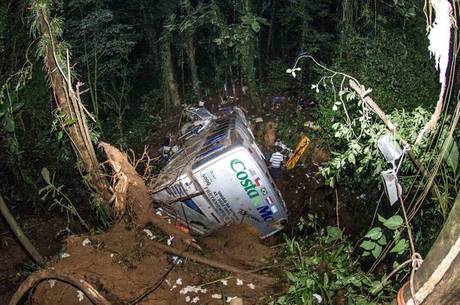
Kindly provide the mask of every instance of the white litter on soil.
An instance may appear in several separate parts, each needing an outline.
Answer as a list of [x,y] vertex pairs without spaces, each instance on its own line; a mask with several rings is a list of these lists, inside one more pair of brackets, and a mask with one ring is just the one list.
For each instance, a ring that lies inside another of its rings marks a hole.
[[147,236],[150,240],[153,240],[155,237],[152,232],[152,231],[148,229],[144,229],[143,232],[145,232]]
[[207,289],[203,289],[199,286],[190,286],[190,285],[181,289],[179,293],[181,294],[198,293],[206,293],[207,291]]
[[79,302],[82,302],[84,298],[84,293],[82,291],[78,290],[77,291],[77,298]]
[[56,282],[56,280],[48,280],[49,285],[50,283],[50,288],[53,288],[55,286]]
[[87,238],[83,240],[82,245],[86,247],[87,246],[91,245],[91,240],[90,242],[89,238]]

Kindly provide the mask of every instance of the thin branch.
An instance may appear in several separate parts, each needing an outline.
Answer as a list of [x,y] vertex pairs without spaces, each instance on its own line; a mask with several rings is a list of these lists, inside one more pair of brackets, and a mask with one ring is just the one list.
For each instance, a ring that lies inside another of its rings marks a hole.
[[29,254],[38,265],[44,265],[45,261],[44,259],[38,252],[27,237],[24,234],[21,228],[13,217],[4,201],[0,193],[0,211],[9,225],[11,229],[18,239],[23,247]]

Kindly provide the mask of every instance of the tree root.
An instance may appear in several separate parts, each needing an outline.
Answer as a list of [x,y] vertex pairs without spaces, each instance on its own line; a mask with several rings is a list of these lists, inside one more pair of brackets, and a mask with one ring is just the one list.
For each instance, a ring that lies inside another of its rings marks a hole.
[[17,305],[24,295],[30,290],[35,288],[39,284],[43,281],[48,280],[57,280],[68,284],[78,289],[83,292],[90,301],[95,305],[111,305],[111,303],[103,296],[92,286],[87,282],[82,279],[77,279],[72,276],[54,271],[47,270],[43,270],[34,273],[29,276],[20,286],[15,293],[11,299],[8,305]]
[[120,219],[123,215],[128,214],[133,217],[134,221],[138,226],[143,227],[150,223],[166,234],[177,238],[186,244],[194,247],[200,250],[199,246],[194,243],[194,239],[189,235],[179,230],[173,225],[168,223],[161,217],[155,213],[149,193],[144,181],[136,171],[133,166],[128,160],[127,155],[108,143],[101,142],[100,145],[104,150],[107,156],[108,161],[114,172],[114,186],[112,187],[113,195],[112,201],[114,202],[114,214],[116,218]]

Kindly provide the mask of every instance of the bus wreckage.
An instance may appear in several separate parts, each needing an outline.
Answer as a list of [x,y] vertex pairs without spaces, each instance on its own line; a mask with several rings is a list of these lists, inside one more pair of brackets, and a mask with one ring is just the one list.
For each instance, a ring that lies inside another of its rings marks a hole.
[[241,109],[236,107],[218,116],[208,115],[209,124],[198,133],[188,137],[181,149],[176,153],[162,171],[152,188],[152,197],[156,203],[182,226],[197,234],[205,234],[229,223],[247,223],[253,225],[258,231],[261,238],[265,238],[283,229],[287,221],[287,209],[281,194],[269,173],[264,156],[255,142],[255,138]]

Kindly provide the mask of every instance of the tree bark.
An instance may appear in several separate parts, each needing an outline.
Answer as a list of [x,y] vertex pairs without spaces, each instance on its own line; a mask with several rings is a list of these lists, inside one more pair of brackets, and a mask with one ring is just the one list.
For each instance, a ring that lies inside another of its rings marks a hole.
[[[108,188],[108,184],[99,166],[93,145],[89,136],[89,131],[86,120],[86,116],[83,110],[79,99],[78,88],[75,93],[72,87],[71,80],[66,78],[61,67],[57,61],[56,51],[58,48],[59,43],[52,32],[48,18],[43,9],[37,13],[37,21],[42,38],[50,41],[46,47],[46,52],[44,58],[44,62],[50,81],[56,103],[58,108],[64,115],[66,120],[74,120],[76,122],[64,127],[71,141],[73,147],[78,159],[82,161],[85,171],[89,174],[92,185],[105,202],[109,202],[112,196]],[[68,75],[70,79],[70,73]]]
[[266,51],[266,55],[269,60],[270,57],[270,53],[272,44],[273,34],[274,23],[276,7],[277,0],[272,0],[272,5],[270,15],[270,25],[268,33]]
[[[419,305],[446,305],[459,304],[460,296],[460,259],[460,192],[459,192],[447,220],[444,225],[442,230],[430,250],[421,267],[415,274],[415,286],[416,296]],[[402,289],[407,305],[414,305],[411,295],[409,285],[405,285]]]
[[163,80],[165,88],[167,99],[171,105],[175,108],[181,107],[181,100],[175,75],[171,49],[171,34],[168,29],[164,29],[161,39],[162,41],[161,49],[162,47],[162,68]]
[[[201,96],[201,91],[200,84],[196,62],[196,52],[194,35],[196,35],[192,29],[186,31],[185,36],[185,44],[188,64],[190,69],[192,85],[195,97],[200,98]],[[189,0],[184,0],[184,4],[187,16],[191,16],[192,12],[192,8],[191,4]]]

